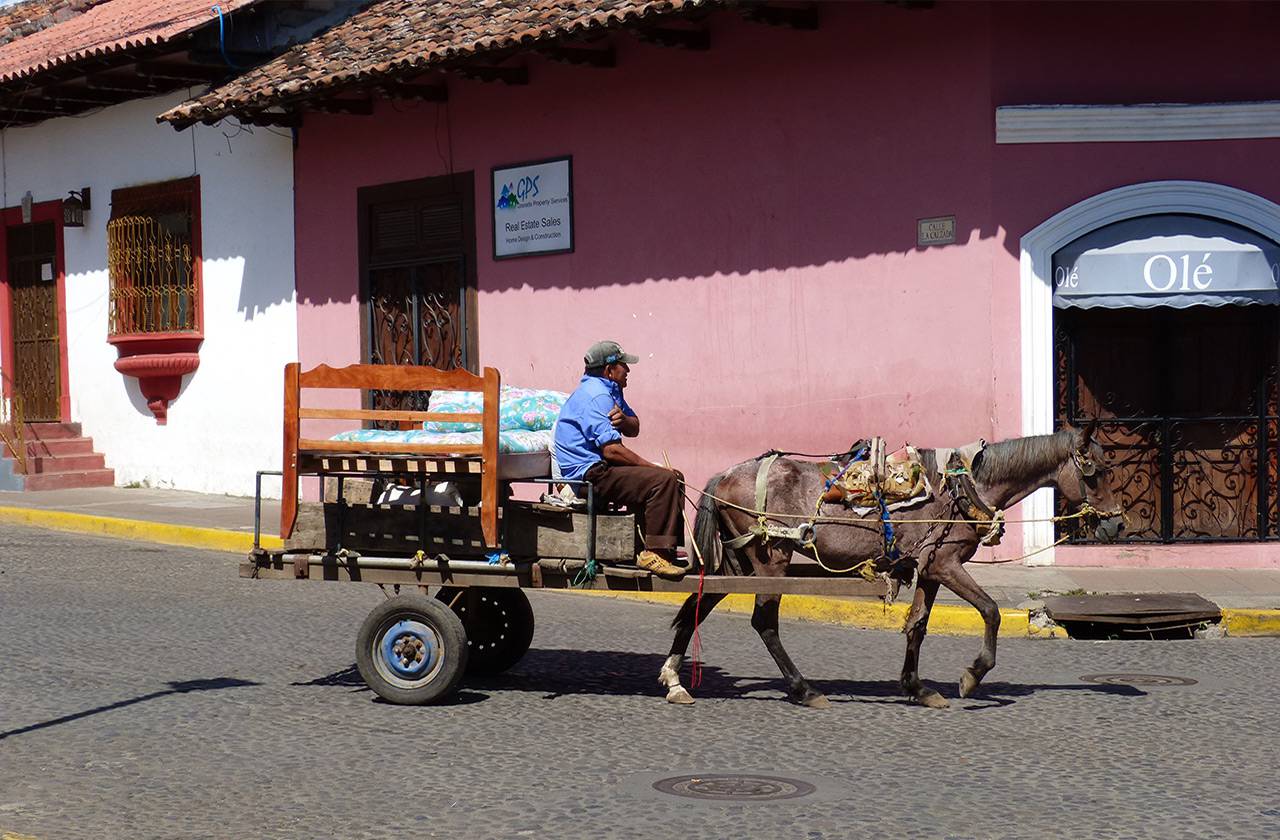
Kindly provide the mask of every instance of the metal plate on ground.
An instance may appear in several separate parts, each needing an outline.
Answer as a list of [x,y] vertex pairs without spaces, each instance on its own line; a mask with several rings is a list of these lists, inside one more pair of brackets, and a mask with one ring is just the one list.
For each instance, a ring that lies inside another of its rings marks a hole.
[[1185,686],[1196,685],[1198,681],[1190,678],[1171,675],[1131,673],[1108,673],[1085,675],[1079,678],[1083,681],[1106,685],[1121,685],[1137,687]]
[[769,803],[776,806],[799,805],[816,801],[845,801],[854,793],[849,783],[808,774],[767,771],[756,772],[748,771],[735,772],[683,771],[674,769],[663,772],[653,772],[631,775],[618,780],[619,791],[670,804],[677,798],[682,802],[681,807],[701,806],[714,808],[755,803]]
[[1062,622],[1067,621],[1138,625],[1169,622],[1188,622],[1219,619],[1221,614],[1217,605],[1193,593],[1132,593],[1105,595],[1059,596],[1044,598],[1045,610],[1054,621]]
[[793,799],[810,795],[816,791],[816,787],[805,780],[758,774],[691,774],[670,777],[653,782],[653,790],[675,796],[697,799],[726,802],[755,802]]

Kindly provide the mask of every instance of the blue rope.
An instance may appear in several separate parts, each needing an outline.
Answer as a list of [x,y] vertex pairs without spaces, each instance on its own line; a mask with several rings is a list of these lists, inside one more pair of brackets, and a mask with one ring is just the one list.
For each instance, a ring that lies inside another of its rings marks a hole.
[[236,70],[241,69],[231,61],[227,53],[225,44],[224,16],[220,5],[215,5],[211,7],[211,11],[217,14],[219,26],[219,43],[221,55],[228,66]]
[[853,464],[864,459],[867,453],[867,448],[863,447],[853,454],[849,462],[830,478],[825,482],[824,491],[830,489],[848,470]]
[[599,565],[594,559],[588,561],[584,567],[575,575],[570,584],[571,588],[583,587],[594,581],[599,571]]
[[879,506],[887,557],[891,561],[896,562],[900,557],[900,553],[896,543],[896,537],[893,526],[890,520],[888,508],[880,491],[877,490],[875,496]]

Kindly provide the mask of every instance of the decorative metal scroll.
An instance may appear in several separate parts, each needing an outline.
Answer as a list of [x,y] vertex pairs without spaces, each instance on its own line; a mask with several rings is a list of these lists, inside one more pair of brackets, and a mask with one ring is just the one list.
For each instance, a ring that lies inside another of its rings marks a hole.
[[[374,364],[427,365],[445,370],[466,366],[465,313],[465,274],[461,257],[453,259],[371,270],[368,303],[369,361]],[[426,410],[429,392],[371,391],[372,408]]]
[[199,329],[197,276],[192,244],[192,194],[178,190],[125,203],[116,200],[107,230],[110,289],[109,334],[113,336],[195,331]]

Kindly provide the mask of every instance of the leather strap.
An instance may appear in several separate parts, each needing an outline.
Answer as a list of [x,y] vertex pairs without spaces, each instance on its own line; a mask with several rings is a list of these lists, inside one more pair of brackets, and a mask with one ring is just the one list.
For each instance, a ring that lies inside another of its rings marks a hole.
[[772,525],[766,521],[768,473],[780,454],[771,454],[762,459],[758,468],[755,485],[755,510],[759,512],[758,521],[747,532],[722,543],[724,547],[731,549],[742,548],[757,538],[766,539],[782,539],[794,541],[802,547],[814,538],[814,523],[806,523],[796,527],[788,528]]
[[962,517],[979,523],[974,526],[983,545],[997,545],[1003,535],[1003,513],[987,506],[977,490],[970,467],[964,460],[959,452],[953,452],[946,466],[946,479],[949,493],[959,506]]

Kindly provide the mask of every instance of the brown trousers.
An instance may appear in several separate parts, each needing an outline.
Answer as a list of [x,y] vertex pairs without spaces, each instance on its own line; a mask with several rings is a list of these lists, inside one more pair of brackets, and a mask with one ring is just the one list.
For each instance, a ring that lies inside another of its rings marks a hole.
[[645,547],[670,559],[679,543],[683,525],[681,485],[673,472],[659,467],[611,465],[602,461],[589,467],[583,478],[593,484],[596,500],[625,505],[642,518]]

